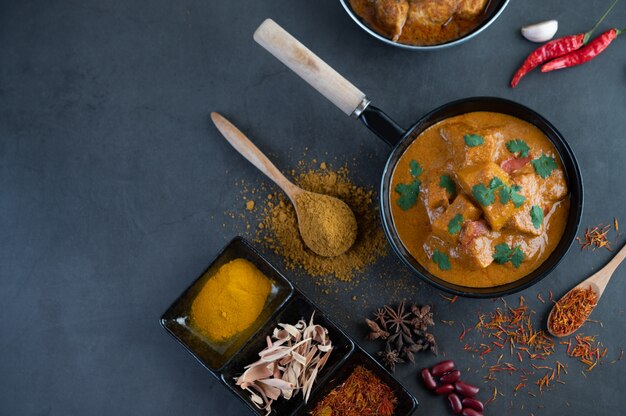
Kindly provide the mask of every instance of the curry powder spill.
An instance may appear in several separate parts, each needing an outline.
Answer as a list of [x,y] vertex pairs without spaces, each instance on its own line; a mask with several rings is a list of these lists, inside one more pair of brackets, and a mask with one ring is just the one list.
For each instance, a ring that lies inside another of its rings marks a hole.
[[215,274],[209,278],[193,302],[191,309],[191,323],[204,335],[214,342],[225,342],[235,335],[250,327],[256,320],[262,311],[271,289],[271,283],[267,277],[250,262],[240,258],[232,261],[221,266]]
[[344,167],[335,172],[326,165],[326,169],[310,170],[295,176],[295,182],[305,190],[328,195],[341,199],[352,209],[357,222],[357,237],[351,248],[341,255],[334,257],[322,257],[307,248],[300,235],[295,210],[283,192],[277,192],[268,196],[263,219],[259,225],[258,233],[265,246],[284,258],[287,268],[299,268],[314,276],[322,276],[333,275],[344,281],[350,281],[354,275],[387,253],[387,245],[384,234],[379,222],[379,211],[373,202],[374,192],[355,185],[348,178],[348,169]]
[[350,208],[340,200],[329,196],[310,192],[301,192],[295,198],[298,209],[297,209],[299,228],[303,240],[312,251],[324,257],[333,257],[343,254],[353,245],[356,238],[357,230],[356,218]]

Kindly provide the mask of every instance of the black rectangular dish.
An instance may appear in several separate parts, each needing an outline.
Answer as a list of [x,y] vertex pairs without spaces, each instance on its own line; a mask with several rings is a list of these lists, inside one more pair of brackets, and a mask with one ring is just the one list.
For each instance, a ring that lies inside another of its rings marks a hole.
[[[161,317],[161,325],[209,370],[219,372],[228,361],[232,357],[270,320],[271,315],[280,309],[280,308],[294,292],[292,284],[241,237],[236,237],[224,248],[220,252],[203,273],[181,294]],[[237,258],[244,258],[256,266],[272,282],[272,288],[262,313],[251,327],[228,342],[220,345],[213,343],[193,328],[189,323],[188,313],[192,302],[209,278],[223,265]]]
[[[303,400],[300,391],[289,400],[279,399],[272,404],[272,415],[306,415],[332,389],[341,384],[349,375],[356,365],[361,365],[373,372],[394,390],[398,399],[395,416],[411,415],[417,407],[417,400],[379,364],[336,325],[313,303],[268,262],[244,238],[236,237],[220,252],[210,265],[174,302],[161,317],[161,325],[214,376],[221,380],[254,414],[265,415],[265,411],[257,408],[250,399],[248,392],[236,385],[235,378],[243,372],[245,366],[257,360],[259,351],[266,345],[266,337],[272,334],[274,328],[281,322],[294,324],[301,319],[308,321],[314,312],[314,322],[326,328],[334,349],[317,377],[307,404]],[[254,264],[273,284],[263,311],[251,328],[236,336],[236,340],[230,341],[225,345],[215,345],[196,330],[189,323],[188,313],[194,298],[217,269],[234,258],[243,258]]]

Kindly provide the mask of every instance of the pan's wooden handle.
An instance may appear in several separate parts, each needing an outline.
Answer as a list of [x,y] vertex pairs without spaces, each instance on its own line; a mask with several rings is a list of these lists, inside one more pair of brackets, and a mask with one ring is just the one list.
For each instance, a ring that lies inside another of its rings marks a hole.
[[344,112],[349,115],[358,115],[369,102],[364,93],[343,77],[271,19],[266,19],[254,33],[254,40],[262,46]]

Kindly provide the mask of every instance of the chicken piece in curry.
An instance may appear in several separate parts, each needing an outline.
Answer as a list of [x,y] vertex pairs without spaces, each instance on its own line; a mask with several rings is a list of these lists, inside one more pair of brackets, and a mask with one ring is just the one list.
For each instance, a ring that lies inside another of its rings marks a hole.
[[492,287],[512,282],[530,273],[542,264],[555,249],[563,235],[569,212],[569,198],[567,182],[562,163],[554,146],[541,130],[529,123],[509,115],[489,112],[474,112],[446,119],[426,129],[409,146],[398,161],[392,176],[391,210],[395,229],[408,252],[431,273],[448,282],[469,287]]
[[448,42],[463,36],[479,25],[484,19],[488,0],[349,0],[350,4],[354,12],[370,27],[378,33],[396,42],[413,45],[433,45]]

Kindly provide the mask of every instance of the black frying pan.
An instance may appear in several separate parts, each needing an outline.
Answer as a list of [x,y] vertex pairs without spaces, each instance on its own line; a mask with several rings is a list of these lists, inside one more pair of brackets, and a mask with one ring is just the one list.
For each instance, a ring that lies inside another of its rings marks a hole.
[[[524,289],[539,281],[550,273],[563,258],[576,236],[582,213],[583,203],[583,190],[582,177],[575,157],[571,149],[556,128],[540,115],[532,110],[515,102],[495,97],[474,97],[451,102],[428,113],[406,130],[402,128],[378,108],[372,106],[364,94],[269,18],[257,30],[254,35],[255,40],[347,114],[358,118],[379,137],[393,147],[382,176],[380,194],[381,216],[386,235],[394,251],[416,275],[430,284],[449,293],[470,297],[494,297],[507,295]],[[393,171],[400,157],[418,135],[432,125],[447,118],[475,111],[485,111],[502,113],[514,116],[537,126],[553,143],[565,168],[570,194],[570,210],[564,234],[555,250],[541,266],[528,275],[509,284],[487,288],[472,288],[449,283],[431,274],[413,258],[403,245],[395,229],[390,207],[390,188]]]

